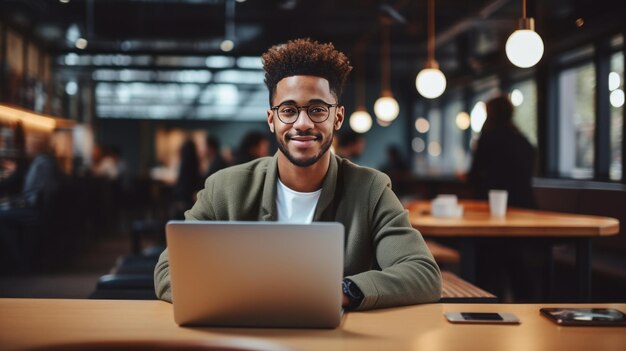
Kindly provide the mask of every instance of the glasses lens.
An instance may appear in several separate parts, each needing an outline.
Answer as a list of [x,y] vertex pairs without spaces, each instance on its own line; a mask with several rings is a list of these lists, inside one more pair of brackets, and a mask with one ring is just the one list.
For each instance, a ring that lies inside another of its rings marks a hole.
[[286,105],[280,105],[278,108],[278,115],[280,119],[283,123],[293,123],[298,118],[299,110],[297,106],[288,104],[284,104]]
[[314,122],[322,122],[326,120],[328,118],[329,114],[329,107],[325,105],[313,105],[309,106],[308,111],[308,115],[310,119]]

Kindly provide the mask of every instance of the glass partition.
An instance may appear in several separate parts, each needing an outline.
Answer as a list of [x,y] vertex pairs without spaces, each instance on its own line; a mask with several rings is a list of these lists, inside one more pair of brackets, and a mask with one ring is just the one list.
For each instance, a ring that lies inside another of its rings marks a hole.
[[593,61],[582,65],[563,70],[558,77],[558,108],[559,162],[558,167],[559,173],[563,176],[581,179],[592,178],[594,174],[593,169],[594,162],[595,100],[596,73]]

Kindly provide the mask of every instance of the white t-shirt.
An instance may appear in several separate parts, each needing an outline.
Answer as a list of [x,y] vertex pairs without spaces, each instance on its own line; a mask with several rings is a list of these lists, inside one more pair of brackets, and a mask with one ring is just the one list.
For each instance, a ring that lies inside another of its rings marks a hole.
[[291,189],[286,186],[278,179],[277,182],[277,194],[276,201],[278,213],[278,221],[282,222],[307,224],[312,222],[316,206],[321,193],[321,189],[314,192],[298,192]]

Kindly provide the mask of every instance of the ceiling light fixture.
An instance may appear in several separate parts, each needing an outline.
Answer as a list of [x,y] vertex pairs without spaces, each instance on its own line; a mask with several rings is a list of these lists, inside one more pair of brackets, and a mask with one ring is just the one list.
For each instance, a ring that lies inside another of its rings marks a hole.
[[365,107],[365,90],[364,75],[366,71],[365,66],[365,60],[364,45],[359,45],[356,51],[358,52],[358,62],[356,74],[356,90],[355,94],[356,98],[356,110],[349,116],[349,124],[352,130],[358,133],[364,133],[370,130],[373,123],[371,115],[367,111]]
[[399,104],[393,96],[390,86],[390,62],[389,28],[390,22],[388,18],[382,16],[381,22],[383,42],[381,48],[381,59],[382,63],[381,68],[382,72],[381,95],[375,102],[374,106],[374,110],[376,117],[384,122],[390,122],[396,119],[399,113]]
[[78,38],[75,43],[75,47],[82,50],[86,48],[88,44],[88,42],[86,39],[82,38]]
[[225,0],[225,36],[224,40],[220,44],[220,49],[224,52],[229,52],[233,50],[235,46],[235,0]]
[[435,7],[434,0],[428,0],[428,45],[427,49],[428,53],[428,57],[424,68],[418,74],[415,82],[417,90],[420,94],[426,98],[433,99],[442,95],[446,87],[446,79],[444,74],[439,69],[438,63],[435,59]]
[[357,110],[350,115],[349,122],[350,126],[355,132],[360,133],[364,133],[370,130],[372,126],[372,117],[364,108],[362,109],[357,108]]
[[534,29],[534,19],[531,17],[526,17],[526,0],[522,0],[522,17],[519,21],[518,29],[511,34],[507,40],[505,48],[508,59],[516,66],[523,68],[531,67],[538,63],[543,55],[544,49],[544,45],[541,38]]

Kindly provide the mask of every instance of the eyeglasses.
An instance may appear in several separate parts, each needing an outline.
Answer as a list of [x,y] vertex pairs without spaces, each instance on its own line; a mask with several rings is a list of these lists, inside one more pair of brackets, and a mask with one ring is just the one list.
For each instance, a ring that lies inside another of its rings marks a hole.
[[298,120],[301,109],[305,109],[310,120],[315,123],[321,123],[326,121],[330,115],[330,108],[339,106],[339,104],[329,104],[322,102],[318,102],[305,106],[299,106],[288,102],[269,108],[273,110],[277,111],[278,118],[285,124],[293,124]]

